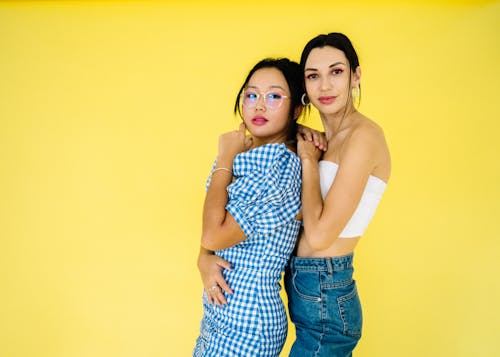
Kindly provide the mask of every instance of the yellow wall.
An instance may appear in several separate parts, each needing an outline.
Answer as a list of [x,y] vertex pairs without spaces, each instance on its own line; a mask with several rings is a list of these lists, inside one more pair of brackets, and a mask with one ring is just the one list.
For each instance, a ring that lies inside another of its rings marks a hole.
[[[393,157],[393,177],[378,212],[356,253],[356,275],[364,308],[364,335],[355,355],[372,357],[473,356],[500,356],[500,296],[498,223],[500,187],[498,84],[500,79],[500,2],[488,1],[384,1],[376,4],[366,1],[251,1],[210,3],[179,2],[1,2],[0,16],[0,356],[87,357],[190,356],[201,316],[201,286],[195,264],[199,239],[204,182],[216,150],[217,135],[238,125],[231,112],[234,96],[251,65],[264,56],[287,56],[297,59],[305,42],[316,34],[339,30],[349,35],[359,51],[363,73],[361,111],[379,122],[386,132]],[[319,123],[315,115],[306,122],[317,127]]]

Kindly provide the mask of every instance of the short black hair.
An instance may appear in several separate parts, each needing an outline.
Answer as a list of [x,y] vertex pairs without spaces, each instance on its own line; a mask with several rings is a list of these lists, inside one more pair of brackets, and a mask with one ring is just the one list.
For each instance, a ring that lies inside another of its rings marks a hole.
[[291,101],[289,117],[290,122],[288,132],[287,140],[295,140],[297,129],[297,118],[294,118],[296,108],[302,105],[301,101],[303,77],[303,72],[299,64],[286,58],[265,58],[257,63],[249,72],[237,95],[234,107],[234,113],[241,115],[240,98],[242,93],[248,84],[249,80],[256,71],[265,68],[275,68],[281,72],[285,78],[291,93],[290,99]]

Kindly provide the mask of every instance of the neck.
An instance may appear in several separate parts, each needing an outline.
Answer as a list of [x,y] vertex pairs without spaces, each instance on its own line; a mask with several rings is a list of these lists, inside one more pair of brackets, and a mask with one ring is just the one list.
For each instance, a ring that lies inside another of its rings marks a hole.
[[357,112],[353,105],[344,108],[339,111],[335,113],[328,114],[320,113],[320,118],[321,118],[327,140],[329,140],[335,136],[339,132],[349,127],[351,123],[352,115]]
[[264,145],[274,143],[285,143],[287,138],[287,134],[281,134],[283,135],[279,135],[271,137],[264,137],[266,138],[253,136],[253,141],[252,148],[255,148]]

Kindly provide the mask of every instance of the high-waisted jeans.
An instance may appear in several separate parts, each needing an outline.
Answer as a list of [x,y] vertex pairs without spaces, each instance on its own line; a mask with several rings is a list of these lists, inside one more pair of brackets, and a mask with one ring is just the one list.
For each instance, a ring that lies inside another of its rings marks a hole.
[[352,279],[353,269],[352,264],[353,254],[345,256],[330,258],[314,258],[292,257],[285,273],[285,286],[288,296],[290,317],[296,328],[296,340],[293,345],[290,353],[290,357],[317,357],[321,356],[338,357],[352,356],[352,351],[361,337],[362,321],[362,311],[355,281]]

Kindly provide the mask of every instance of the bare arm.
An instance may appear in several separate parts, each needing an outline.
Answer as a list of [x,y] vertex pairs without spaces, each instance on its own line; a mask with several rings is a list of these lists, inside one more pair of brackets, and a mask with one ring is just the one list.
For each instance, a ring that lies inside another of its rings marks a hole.
[[219,150],[216,169],[214,169],[206,195],[203,211],[202,233],[201,244],[197,264],[209,303],[215,303],[219,305],[228,304],[221,290],[229,294],[233,293],[222,275],[222,269],[231,269],[231,264],[225,260],[215,255],[213,251],[230,247],[244,240],[245,236],[242,230],[235,220],[225,209],[228,200],[227,187],[232,181],[232,169],[234,157],[240,152],[248,148],[251,144],[251,140],[245,136],[245,128],[243,124],[237,132],[233,132],[222,135],[219,139]]
[[309,246],[316,251],[323,250],[331,246],[341,233],[353,214],[361,198],[369,176],[374,166],[375,150],[378,142],[370,130],[364,130],[353,134],[342,153],[336,178],[324,201],[321,196],[318,163],[319,156],[311,149],[311,144],[304,141],[299,142],[299,154],[302,160],[303,179],[302,196],[303,217],[305,232],[305,238]]
[[[245,127],[242,123],[239,130],[222,135],[219,140],[219,150],[216,168],[212,175],[211,181],[206,194],[203,211],[202,235],[201,246],[209,250],[218,250],[230,247],[244,240],[246,236],[239,225],[232,216],[225,208],[228,200],[227,187],[232,181],[232,173],[229,171],[232,169],[234,157],[239,153],[248,149],[251,145],[251,139],[245,136]],[[216,169],[224,168],[220,170]]]
[[224,170],[214,171],[211,182],[206,195],[203,212],[203,224],[201,246],[210,250],[218,250],[227,248],[236,244],[244,240],[245,236],[239,225],[225,208],[228,199],[227,186],[232,182],[232,174]]

